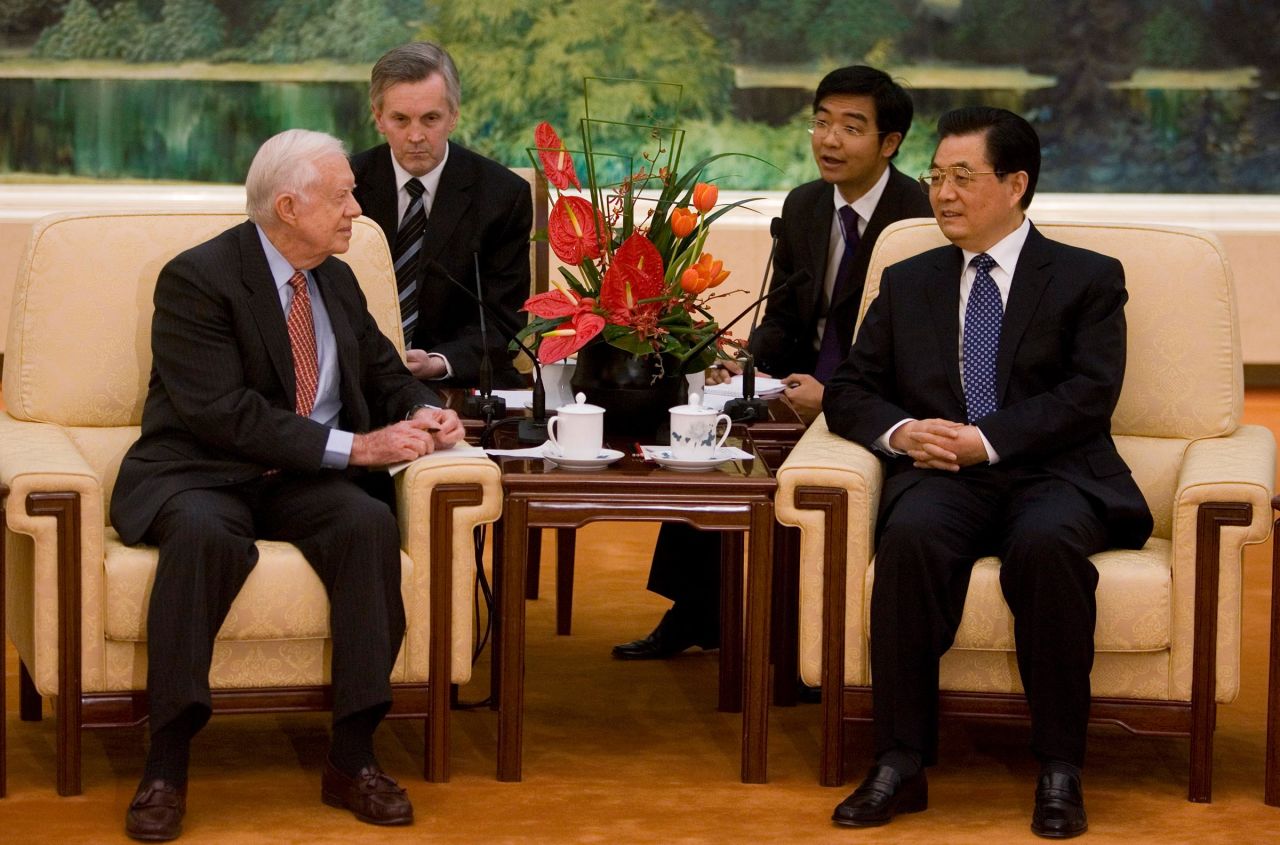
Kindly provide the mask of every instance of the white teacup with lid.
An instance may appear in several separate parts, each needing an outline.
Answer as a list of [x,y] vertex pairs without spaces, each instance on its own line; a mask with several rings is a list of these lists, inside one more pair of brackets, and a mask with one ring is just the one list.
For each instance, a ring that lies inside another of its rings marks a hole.
[[585,394],[580,392],[575,397],[576,402],[558,407],[555,414],[548,422],[547,429],[549,441],[560,456],[571,459],[588,460],[598,458],[602,449],[604,408],[595,405],[587,404]]
[[[674,407],[670,409],[670,445],[672,457],[678,460],[711,460],[726,441],[732,426],[732,419],[727,414],[718,414],[713,409],[701,406],[702,394],[694,393],[689,396],[689,404]],[[723,433],[717,434],[721,420],[725,423]]]

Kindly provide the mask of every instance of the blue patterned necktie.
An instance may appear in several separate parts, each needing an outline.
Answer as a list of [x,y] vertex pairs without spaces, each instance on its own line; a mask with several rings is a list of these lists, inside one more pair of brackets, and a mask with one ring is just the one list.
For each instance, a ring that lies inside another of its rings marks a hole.
[[838,210],[844,243],[844,250],[835,277],[821,343],[813,375],[819,381],[825,383],[848,354],[848,347],[842,348],[839,339],[840,333],[832,323],[831,306],[841,298],[852,282],[853,257],[857,249],[860,238],[858,227],[859,217],[850,205],[846,204]]
[[977,271],[966,305],[963,344],[963,382],[968,423],[975,423],[996,410],[996,363],[999,346],[1003,309],[999,290],[990,272],[997,262],[988,255],[984,252],[974,257],[971,263]]
[[398,289],[404,339],[406,348],[410,347],[418,316],[418,288],[420,256],[423,232],[426,224],[423,196],[425,186],[416,178],[411,178],[404,186],[410,197],[410,203],[396,235],[393,257]]

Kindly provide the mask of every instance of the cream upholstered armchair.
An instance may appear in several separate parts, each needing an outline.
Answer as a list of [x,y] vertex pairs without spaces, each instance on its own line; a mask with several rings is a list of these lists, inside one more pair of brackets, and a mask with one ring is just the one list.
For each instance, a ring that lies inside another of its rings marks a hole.
[[[80,728],[137,724],[146,717],[146,612],[157,558],[153,548],[124,546],[108,522],[109,502],[121,458],[137,436],[149,376],[152,295],[158,272],[169,258],[243,220],[243,215],[202,213],[93,213],[47,217],[35,225],[17,281],[2,375],[6,411],[0,414],[0,485],[6,486],[3,561],[7,569],[7,629],[19,655],[22,717],[40,719],[41,696],[56,696],[59,793],[80,792]],[[393,716],[426,718],[426,775],[433,780],[448,779],[449,684],[467,681],[471,672],[472,614],[450,610],[469,607],[474,576],[473,527],[497,519],[501,509],[500,473],[487,457],[445,454],[415,463],[396,478],[402,542],[402,591],[407,617],[407,633],[393,673]],[[291,544],[263,541],[260,560],[232,607],[215,646],[211,675],[216,712],[328,709],[328,603],[322,583]],[[396,286],[385,239],[377,225],[358,218],[347,260],[353,267],[378,324],[403,354]]]
[[[1208,233],[1157,227],[1050,223],[1038,226],[1049,237],[1117,257],[1125,267],[1127,283],[1128,363],[1122,393],[1111,423],[1114,437],[1155,517],[1155,531],[1143,550],[1109,550],[1093,557],[1099,572],[1092,719],[1142,733],[1191,737],[1190,801],[1209,801],[1215,702],[1232,702],[1239,689],[1242,547],[1267,539],[1276,445],[1267,428],[1240,425],[1243,400],[1242,368],[1234,289],[1220,243]],[[823,685],[822,783],[836,786],[844,781],[842,736],[845,722],[871,719],[868,639],[875,525],[882,473],[878,459],[865,449],[830,432],[820,416],[778,472],[777,518],[802,530],[799,664],[806,683]],[[940,666],[941,713],[995,718],[1027,717],[1013,647],[1013,623],[998,584],[999,560],[985,557],[975,565],[959,632]],[[905,221],[888,228],[874,248],[860,315],[877,294],[882,271],[887,265],[946,242],[933,221]]]

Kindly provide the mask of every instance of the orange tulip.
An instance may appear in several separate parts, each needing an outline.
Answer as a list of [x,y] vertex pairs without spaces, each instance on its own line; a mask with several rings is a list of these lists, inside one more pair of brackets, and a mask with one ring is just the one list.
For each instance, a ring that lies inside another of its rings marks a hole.
[[706,183],[697,183],[694,188],[692,197],[695,207],[701,212],[705,214],[710,212],[716,205],[718,198],[718,187],[712,184]]
[[672,210],[669,221],[671,231],[676,238],[684,238],[691,234],[697,227],[698,213],[687,207],[677,207]]
[[[709,253],[703,253],[695,263],[681,275],[681,285],[686,291],[696,294],[720,284],[730,275],[730,271],[724,270],[722,261],[716,259]],[[696,280],[690,274],[696,275]]]
[[681,287],[688,293],[696,295],[702,293],[709,285],[710,279],[701,275],[695,267],[690,267],[682,273],[680,281]]

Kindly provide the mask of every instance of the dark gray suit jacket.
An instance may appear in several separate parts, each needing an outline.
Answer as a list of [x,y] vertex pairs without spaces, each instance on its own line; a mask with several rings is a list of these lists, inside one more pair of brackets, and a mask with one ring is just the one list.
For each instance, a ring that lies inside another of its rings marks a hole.
[[[140,437],[123,459],[111,501],[111,519],[125,544],[140,541],[163,503],[182,490],[215,487],[247,481],[271,469],[319,473],[330,430],[325,425],[296,415],[294,367],[283,308],[254,224],[245,222],[175,257],[161,270],[155,290],[152,335],[153,360]],[[344,431],[365,432],[402,418],[415,404],[440,404],[438,397],[408,372],[388,339],[379,331],[351,269],[332,256],[312,270],[329,317],[337,346],[342,408],[339,424]]]
[[[454,377],[443,384],[475,387],[484,350],[480,333],[478,305],[428,264],[437,261],[453,278],[471,289],[475,283],[474,254],[479,260],[482,290],[485,301],[504,317],[507,326],[488,325],[490,358],[497,387],[523,387],[523,381],[512,365],[506,343],[526,322],[519,310],[530,293],[529,243],[532,227],[532,201],[528,183],[505,166],[477,154],[452,141],[425,231],[419,288],[419,317],[410,347],[445,355],[454,370]],[[393,250],[398,226],[397,190],[389,145],[383,144],[352,156],[351,164],[356,180],[355,196],[365,215],[378,222]]]
[[[834,212],[833,185],[817,180],[797,187],[787,195],[782,212],[783,232],[775,255],[771,289],[787,281],[788,287],[768,298],[763,319],[752,334],[750,347],[759,370],[780,378],[792,373],[813,373],[817,356],[814,340],[823,299],[823,282],[826,275],[831,225]],[[929,203],[918,183],[891,167],[888,182],[854,254],[853,284],[835,304],[829,323],[839,333],[842,350],[851,344],[870,255],[880,234],[889,224],[903,219],[933,216]]]
[[[1046,239],[1033,226],[1017,263],[1002,326],[997,363],[997,410],[977,424],[1000,457],[997,467],[1036,467],[1069,482],[1096,501],[1115,546],[1139,548],[1152,531],[1152,515],[1110,436],[1110,420],[1122,386],[1125,365],[1124,268],[1113,258]],[[849,356],[825,387],[824,409],[830,430],[870,448],[876,439],[904,418],[966,420],[964,394],[959,365],[959,293],[962,252],[946,245],[888,267]],[[905,490],[934,470],[915,468],[906,456],[888,459],[880,512],[886,513]]]

